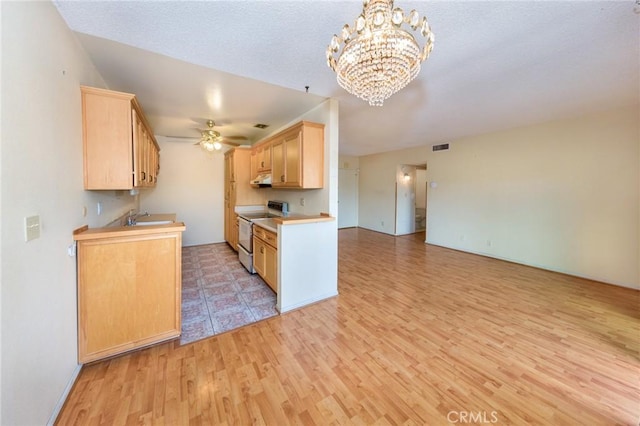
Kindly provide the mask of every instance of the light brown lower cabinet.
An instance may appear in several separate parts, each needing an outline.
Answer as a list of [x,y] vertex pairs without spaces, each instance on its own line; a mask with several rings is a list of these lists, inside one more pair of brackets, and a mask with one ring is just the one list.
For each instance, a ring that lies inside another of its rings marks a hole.
[[253,250],[253,255],[254,268],[256,271],[271,288],[277,294],[277,235],[274,233],[254,225]]
[[78,240],[78,357],[80,363],[90,362],[180,336],[181,330],[181,242],[182,230],[154,233]]

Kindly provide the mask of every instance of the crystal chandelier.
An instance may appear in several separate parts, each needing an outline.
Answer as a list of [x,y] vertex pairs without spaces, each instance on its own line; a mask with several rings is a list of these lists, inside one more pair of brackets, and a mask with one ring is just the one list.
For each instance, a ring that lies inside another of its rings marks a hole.
[[[373,106],[382,106],[385,99],[402,89],[417,76],[420,70],[421,62],[428,58],[433,48],[434,36],[425,16],[421,20],[417,11],[413,10],[406,16],[401,8],[394,8],[393,0],[364,0],[363,12],[356,20],[352,28],[346,23],[339,36],[334,34],[326,52],[328,66],[337,73],[337,80],[340,86],[350,93],[368,102]],[[424,47],[420,47],[412,34],[408,31],[410,27],[415,33],[418,29],[426,41]],[[340,53],[341,42],[345,44]],[[407,24],[409,28],[402,28],[403,24]]]

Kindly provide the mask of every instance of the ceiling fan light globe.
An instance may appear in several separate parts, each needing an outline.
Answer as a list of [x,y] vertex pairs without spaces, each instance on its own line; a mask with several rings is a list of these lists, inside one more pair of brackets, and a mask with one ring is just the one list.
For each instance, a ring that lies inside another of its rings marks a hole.
[[205,150],[208,151],[212,151],[214,150],[213,145],[210,140],[204,139],[200,142],[201,147]]

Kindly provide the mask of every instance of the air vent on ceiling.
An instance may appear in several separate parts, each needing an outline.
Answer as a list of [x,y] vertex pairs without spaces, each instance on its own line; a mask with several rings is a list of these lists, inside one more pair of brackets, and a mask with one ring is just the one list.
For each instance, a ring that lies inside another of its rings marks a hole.
[[432,147],[432,151],[438,151],[449,150],[449,144],[447,143],[445,144],[433,145]]
[[257,124],[253,126],[256,128],[263,129],[264,129],[268,127],[269,127],[269,125],[260,123]]

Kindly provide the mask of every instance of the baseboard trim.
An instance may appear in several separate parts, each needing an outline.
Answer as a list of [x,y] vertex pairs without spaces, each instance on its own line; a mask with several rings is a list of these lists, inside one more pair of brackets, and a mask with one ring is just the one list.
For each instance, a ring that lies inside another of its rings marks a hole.
[[59,415],[63,408],[67,398],[75,385],[77,379],[82,369],[82,365],[78,364],[74,370],[70,379],[53,411],[47,423],[47,426],[54,426]]
[[277,310],[282,314],[305,307],[309,305],[317,303],[328,299],[334,297],[338,296],[338,291],[327,293],[308,299],[304,301],[283,307]]
[[426,244],[473,255],[485,257],[516,264],[523,266],[547,271],[569,276],[596,282],[602,284],[609,285],[636,290],[640,290],[640,287],[637,287],[631,284],[609,280],[605,278],[580,274],[578,273],[535,263],[526,262],[522,260],[509,258],[496,255],[484,252],[470,250],[454,246],[450,246],[444,244],[425,241]]

